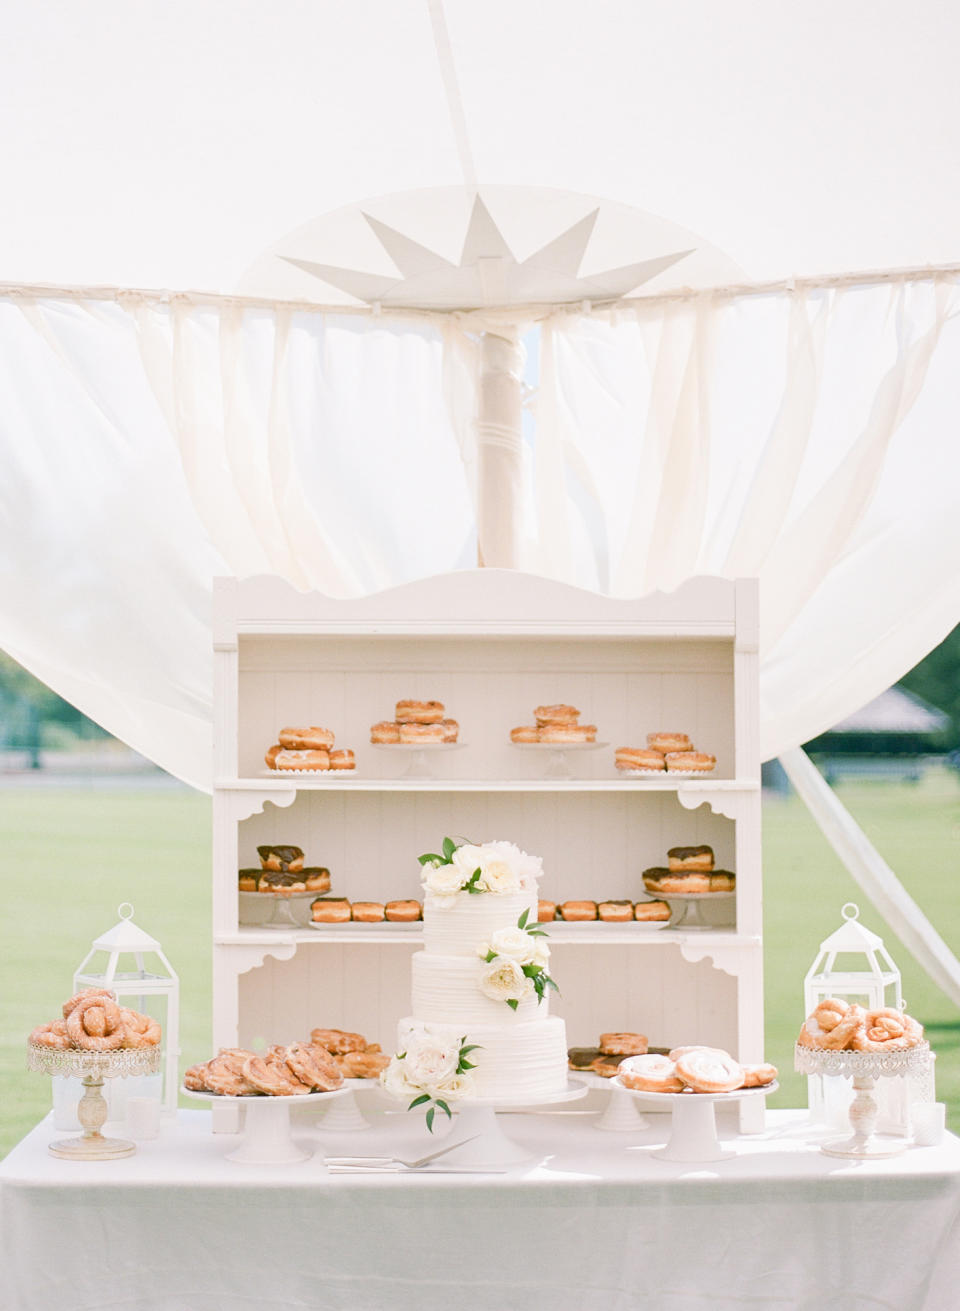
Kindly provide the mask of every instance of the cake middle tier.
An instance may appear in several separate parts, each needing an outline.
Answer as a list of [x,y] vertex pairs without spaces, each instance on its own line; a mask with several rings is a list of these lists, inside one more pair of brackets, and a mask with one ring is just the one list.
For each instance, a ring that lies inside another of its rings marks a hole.
[[524,911],[528,911],[528,921],[532,926],[537,920],[537,896],[536,891],[505,895],[461,893],[451,898],[437,898],[426,895],[423,912],[423,934],[424,950],[430,955],[475,957],[479,944],[487,942],[497,930],[515,928]]
[[435,1038],[458,1041],[464,1038],[475,1046],[468,1056],[475,1068],[471,1072],[474,1098],[521,1102],[550,1097],[563,1092],[568,1084],[566,1033],[564,1021],[557,1017],[509,1026],[490,1024],[472,1025],[466,1032],[458,1025],[428,1024],[411,1017],[400,1020],[398,1027],[398,1050],[404,1051],[412,1039],[426,1032]]
[[455,1024],[497,1024],[509,1027],[514,1024],[545,1018],[549,1012],[549,998],[547,994],[539,1004],[535,992],[519,1001],[515,1010],[505,1000],[489,998],[480,988],[480,978],[487,965],[478,957],[432,955],[423,951],[414,954],[411,961],[411,1004],[413,1017],[426,1022],[441,1022]]

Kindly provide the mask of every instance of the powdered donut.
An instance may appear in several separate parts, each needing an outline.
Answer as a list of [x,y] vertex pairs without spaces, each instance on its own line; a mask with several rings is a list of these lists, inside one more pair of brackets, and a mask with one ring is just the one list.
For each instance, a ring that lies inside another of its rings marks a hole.
[[708,1093],[725,1093],[742,1087],[744,1072],[739,1063],[724,1050],[696,1048],[679,1057],[676,1062],[676,1072],[678,1077],[695,1092]]
[[619,1079],[625,1087],[637,1090],[664,1093],[681,1092],[685,1086],[677,1075],[675,1063],[667,1057],[659,1054],[648,1053],[629,1057],[621,1062],[619,1068]]

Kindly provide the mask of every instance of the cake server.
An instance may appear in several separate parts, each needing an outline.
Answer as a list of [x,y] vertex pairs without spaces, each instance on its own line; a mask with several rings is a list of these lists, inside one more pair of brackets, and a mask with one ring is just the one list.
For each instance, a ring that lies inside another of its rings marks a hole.
[[329,1156],[325,1158],[327,1165],[362,1166],[388,1166],[396,1164],[411,1169],[419,1168],[445,1155],[456,1148],[472,1141],[481,1135],[477,1134],[446,1145],[431,1153],[411,1161],[397,1156],[353,1156],[339,1157]]

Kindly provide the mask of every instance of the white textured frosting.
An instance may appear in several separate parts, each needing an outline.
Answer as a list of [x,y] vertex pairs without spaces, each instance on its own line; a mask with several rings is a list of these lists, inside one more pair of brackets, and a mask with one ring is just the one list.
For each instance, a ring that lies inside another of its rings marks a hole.
[[[471,1025],[465,1032],[462,1026],[430,1023],[433,1032],[478,1045],[468,1058],[476,1066],[472,1072],[476,1097],[480,1099],[531,1100],[561,1092],[567,1087],[567,1057],[565,1024],[560,1018],[546,1018],[513,1025],[483,1024]],[[406,1050],[411,1034],[422,1029],[422,1022],[413,1017],[407,1017],[398,1023],[398,1051]]]
[[549,1012],[549,1000],[546,995],[539,1005],[535,993],[520,1001],[515,1011],[503,1001],[490,999],[480,990],[479,977],[484,964],[479,957],[468,958],[433,955],[418,951],[412,958],[411,1002],[413,1017],[431,1024],[435,1021],[459,1025],[490,1024],[511,1027],[520,1022],[546,1018]]
[[435,898],[429,895],[425,898],[423,914],[423,938],[425,953],[443,956],[476,956],[477,947],[499,929],[515,927],[524,910],[530,910],[529,922],[535,922],[537,917],[537,894],[535,890],[505,895],[460,893],[451,898]]

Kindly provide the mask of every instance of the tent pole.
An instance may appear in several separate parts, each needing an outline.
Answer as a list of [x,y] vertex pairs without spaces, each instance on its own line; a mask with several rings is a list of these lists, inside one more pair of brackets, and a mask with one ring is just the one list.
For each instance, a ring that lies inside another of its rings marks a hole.
[[478,563],[480,567],[519,568],[521,561],[523,472],[522,421],[522,384],[524,357],[518,328],[505,325],[494,331],[484,331],[480,338],[480,368],[477,423],[478,490]]
[[798,747],[781,754],[779,759],[791,783],[844,865],[931,979],[955,1004],[960,1005],[960,963],[848,811],[803,749]]

